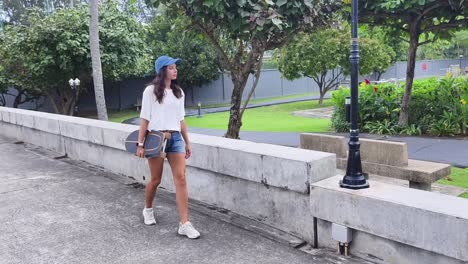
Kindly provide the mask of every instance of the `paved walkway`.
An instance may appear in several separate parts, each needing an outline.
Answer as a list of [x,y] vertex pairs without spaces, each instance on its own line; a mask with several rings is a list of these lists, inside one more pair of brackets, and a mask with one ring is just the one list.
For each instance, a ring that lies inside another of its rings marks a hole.
[[334,107],[325,107],[323,108],[318,108],[306,110],[304,110],[292,112],[292,115],[305,117],[312,118],[316,118],[331,119],[332,116],[334,111]]
[[360,259],[343,257],[335,254],[334,250],[294,249],[266,238],[261,232],[251,232],[216,218],[205,210],[194,210],[202,206],[191,203],[191,220],[202,233],[202,237],[194,241],[176,235],[178,219],[173,195],[160,190],[156,198],[157,225],[148,227],[143,224],[141,214],[144,198],[144,190],[124,177],[94,168],[88,164],[67,159],[56,160],[52,157],[59,155],[31,145],[13,144],[13,140],[0,135],[0,264],[25,263],[201,263],[207,264],[214,263],[309,263],[369,263]]

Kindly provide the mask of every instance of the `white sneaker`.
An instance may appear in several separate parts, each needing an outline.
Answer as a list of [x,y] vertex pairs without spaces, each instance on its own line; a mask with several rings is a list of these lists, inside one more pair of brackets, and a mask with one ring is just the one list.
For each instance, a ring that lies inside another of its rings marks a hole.
[[188,220],[185,224],[179,223],[178,234],[180,235],[184,235],[191,239],[195,239],[200,237],[200,234],[193,226]]
[[155,225],[156,223],[155,216],[154,218],[154,213],[152,208],[145,208],[144,210],[143,208],[143,213],[144,221],[145,225]]

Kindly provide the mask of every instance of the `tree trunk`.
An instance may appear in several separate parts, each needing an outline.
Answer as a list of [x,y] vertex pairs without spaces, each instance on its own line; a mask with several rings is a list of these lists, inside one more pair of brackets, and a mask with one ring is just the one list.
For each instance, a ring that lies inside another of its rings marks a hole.
[[320,91],[319,104],[320,105],[324,104],[323,103],[324,96],[326,92],[323,92],[322,88]]
[[[235,56],[237,58],[233,61],[239,62],[234,64],[225,62],[225,65],[228,65],[231,72],[231,76],[234,87],[231,98],[231,105],[228,130],[224,136],[228,138],[239,139],[239,132],[242,125],[242,115],[241,108],[242,96],[249,76],[256,66],[261,65],[260,58],[264,51],[263,46],[254,44],[252,50],[248,53],[246,62],[241,64],[241,58],[244,54],[244,43],[240,42],[239,45],[240,49]],[[257,74],[261,73],[258,70]]]
[[89,26],[90,42],[90,46],[92,63],[93,79],[97,111],[98,115],[98,119],[103,120],[108,120],[105,98],[104,93],[102,72],[100,54],[99,39],[98,2],[100,0],[90,0],[90,22]]
[[261,73],[263,62],[263,52],[260,56],[258,63],[257,62],[255,72],[254,79],[255,77],[251,90],[248,95],[245,101],[244,105],[241,110],[241,120],[251,98],[251,97],[255,91],[256,88],[258,84],[260,75]]
[[240,77],[241,74],[235,75],[237,73],[231,72],[233,81],[234,87],[231,98],[230,118],[229,119],[228,129],[225,135],[226,138],[240,139],[239,135],[240,129],[242,125],[241,116],[241,105],[243,90],[246,84],[248,76],[245,78]]
[[322,105],[323,101],[324,94],[326,93],[325,86],[325,84],[326,72],[324,73],[322,73],[318,79],[317,77],[318,82],[317,80],[316,82],[319,87],[319,95],[320,93],[319,101],[319,105]]
[[380,81],[381,77],[383,73],[382,71],[377,71],[376,74],[377,72],[376,81]]
[[406,81],[405,92],[403,97],[399,119],[399,125],[404,127],[408,125],[409,115],[409,107],[411,99],[412,87],[414,78],[416,58],[416,54],[418,46],[419,40],[419,22],[411,24],[410,33],[410,45],[409,49],[407,66],[406,77]]
[[0,106],[6,106],[6,99],[4,95],[5,94],[0,93]]
[[50,92],[46,91],[45,92],[45,93],[47,97],[48,98],[51,105],[54,110],[55,113],[57,114],[61,113],[60,112],[57,105],[55,98],[55,96],[53,96]]
[[15,97],[13,104],[13,108],[18,108],[18,107],[21,103],[21,99],[23,95],[24,92],[22,91],[18,91],[18,93]]

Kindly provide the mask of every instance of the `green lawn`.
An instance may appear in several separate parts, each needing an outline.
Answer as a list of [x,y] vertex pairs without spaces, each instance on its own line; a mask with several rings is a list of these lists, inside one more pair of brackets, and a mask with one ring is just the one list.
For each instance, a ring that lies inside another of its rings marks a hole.
[[[326,119],[300,117],[291,115],[292,111],[305,110],[315,108],[331,106],[332,104],[330,100],[325,100],[323,106],[318,105],[318,101],[308,101],[291,103],[257,108],[247,109],[244,115],[243,120],[242,131],[261,131],[284,132],[326,132],[331,130],[330,125],[330,121]],[[218,129],[226,129],[229,117],[229,112],[221,112],[223,113],[206,114],[200,119],[195,116],[186,118],[186,122],[189,126],[194,127]]]
[[[109,121],[115,122],[119,122],[120,123],[127,119],[139,116],[139,112],[135,110],[125,110],[123,111],[113,111],[108,113]],[[287,96],[273,97],[261,99],[254,100],[250,100],[249,103],[250,104],[265,102],[271,102],[279,100],[287,99],[291,99],[304,97],[308,96],[317,95],[320,93],[306,93],[302,94],[299,94]],[[208,108],[219,107],[229,106],[231,104],[227,103],[222,103],[224,104],[202,104],[202,109]],[[190,108],[195,108],[196,110],[196,107],[187,107]],[[226,121],[226,126],[222,128],[225,129],[227,125]]]
[[[285,96],[272,97],[260,99],[253,99],[249,101],[249,105],[252,104],[266,102],[271,102],[279,100],[292,99],[310,96],[316,95],[320,95],[319,94],[318,92],[314,92],[312,93],[308,93],[300,94]],[[202,104],[201,108],[203,109],[208,108],[221,107],[228,106],[231,104],[229,103],[221,103],[219,104]],[[188,107],[191,108],[198,108],[195,106],[193,107]],[[243,105],[244,101],[242,101]]]
[[108,117],[109,121],[121,123],[126,120],[132,118],[137,117],[139,116],[139,112],[135,110],[126,110],[122,111],[113,111],[108,113]]
[[445,178],[438,181],[438,183],[466,188],[468,188],[468,168],[463,169],[455,167],[451,167],[452,172],[451,175]]
[[[461,187],[464,188],[468,188],[468,168],[463,169],[455,167],[451,167],[452,173],[447,177],[438,181],[438,183],[443,184]],[[465,198],[468,198],[468,192],[466,192],[459,196]]]

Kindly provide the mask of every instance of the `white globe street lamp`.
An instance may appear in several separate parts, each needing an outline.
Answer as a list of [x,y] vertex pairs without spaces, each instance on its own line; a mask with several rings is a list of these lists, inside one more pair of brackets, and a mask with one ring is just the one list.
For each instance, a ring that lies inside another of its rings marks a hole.
[[76,78],[73,80],[72,78],[68,81],[70,86],[72,90],[75,90],[80,84],[80,80],[77,78]]
[[80,80],[77,78],[74,79],[74,81],[72,77],[68,82],[71,88],[74,92],[74,97],[75,105],[73,110],[75,115],[78,111],[77,99],[78,97],[78,88],[80,84]]

